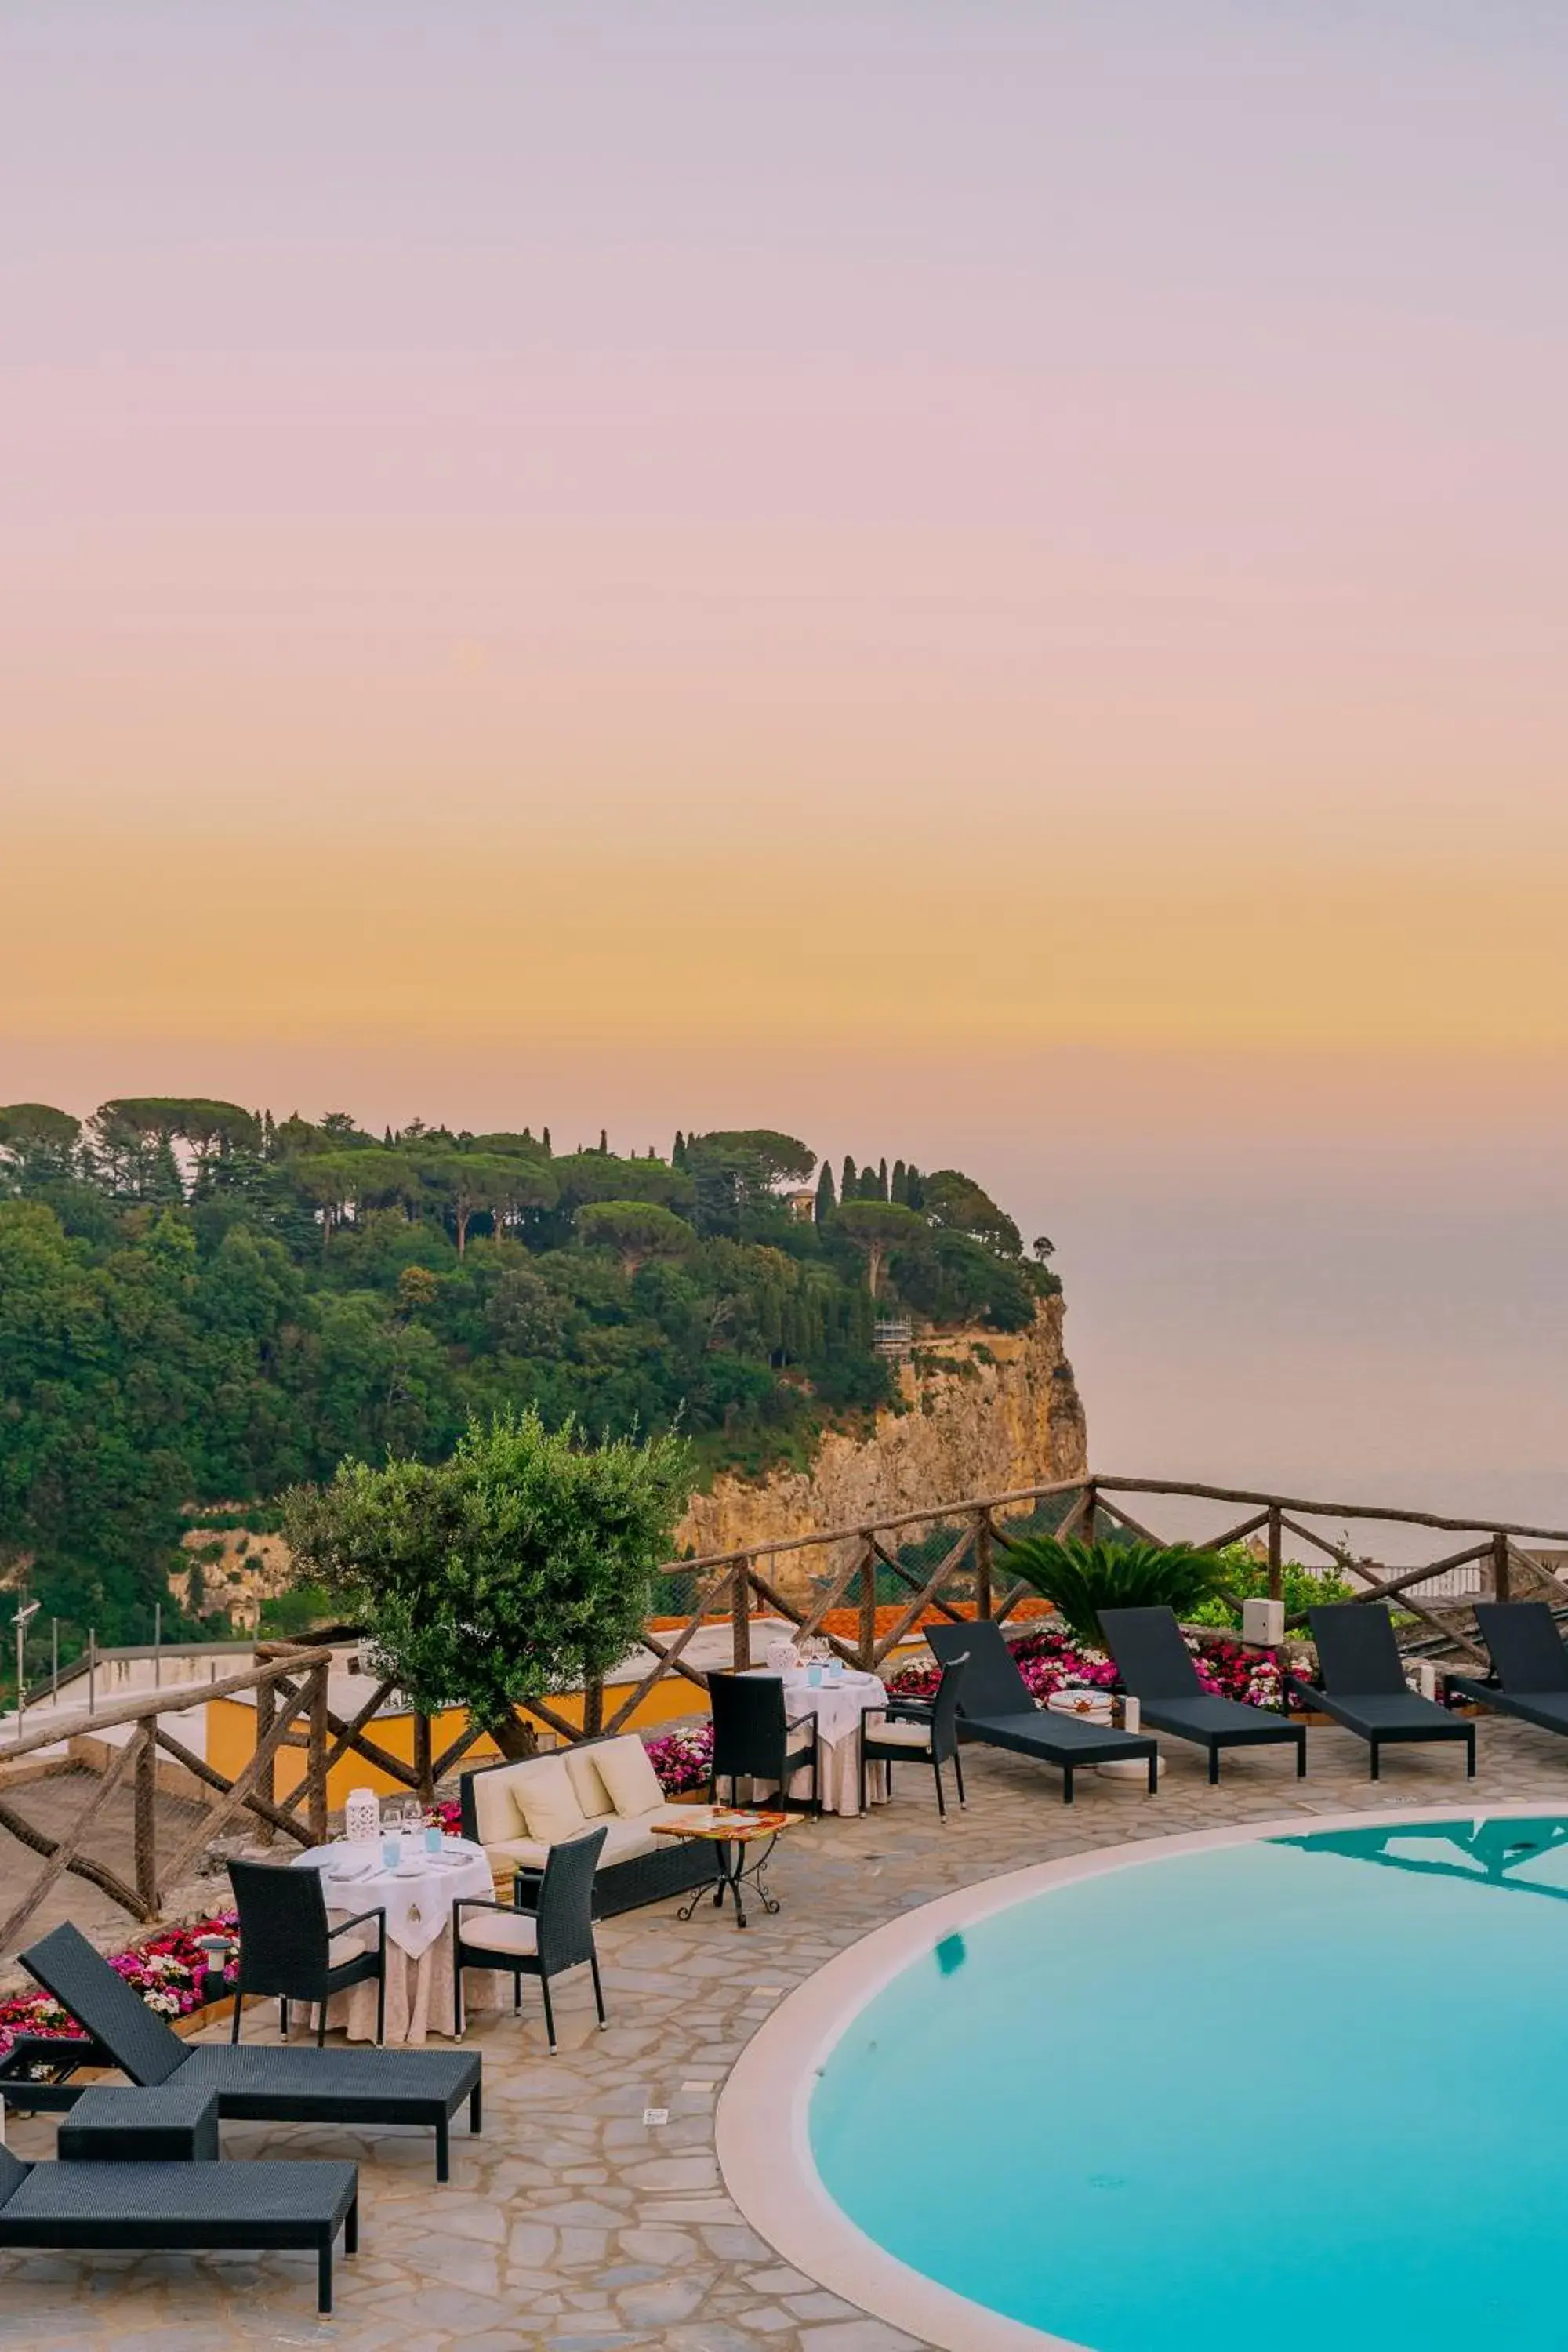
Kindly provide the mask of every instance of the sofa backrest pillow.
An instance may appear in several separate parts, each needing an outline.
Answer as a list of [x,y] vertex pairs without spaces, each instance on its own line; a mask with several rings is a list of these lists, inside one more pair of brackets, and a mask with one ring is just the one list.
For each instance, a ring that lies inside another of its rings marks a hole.
[[641,1815],[668,1801],[641,1739],[634,1734],[605,1742],[594,1750],[594,1759],[600,1779],[612,1800],[617,1815],[626,1818]]
[[524,1763],[476,1771],[470,1782],[478,1841],[488,1847],[529,1836],[528,1823],[518,1801],[517,1785],[519,1775],[530,1768]]
[[589,1822],[615,1813],[614,1803],[596,1767],[595,1759],[601,1751],[598,1748],[582,1748],[573,1747],[564,1752],[565,1768],[584,1816]]
[[559,1843],[582,1833],[586,1824],[563,1759],[556,1754],[530,1759],[513,1784],[517,1802],[525,1818],[528,1836],[546,1843]]

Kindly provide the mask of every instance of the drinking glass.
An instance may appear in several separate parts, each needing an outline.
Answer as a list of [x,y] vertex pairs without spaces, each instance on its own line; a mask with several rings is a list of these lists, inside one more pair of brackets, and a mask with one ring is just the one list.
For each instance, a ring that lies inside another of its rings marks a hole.
[[431,1823],[425,1828],[425,1846],[427,1854],[433,1857],[440,1854],[443,1842],[442,1832],[438,1824]]
[[396,1869],[400,1855],[400,1842],[395,1836],[384,1835],[382,1842],[381,1853],[384,1868],[390,1873]]

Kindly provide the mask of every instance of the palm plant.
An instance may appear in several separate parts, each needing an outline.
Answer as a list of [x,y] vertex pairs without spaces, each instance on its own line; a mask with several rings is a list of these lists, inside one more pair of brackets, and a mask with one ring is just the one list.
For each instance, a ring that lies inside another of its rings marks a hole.
[[1085,1540],[1038,1536],[1021,1538],[1008,1549],[1008,1563],[1050,1604],[1074,1635],[1099,1650],[1105,1645],[1098,1620],[1100,1609],[1164,1605],[1181,1618],[1225,1589],[1230,1570],[1221,1556],[1186,1544],[1163,1545],[1146,1541]]

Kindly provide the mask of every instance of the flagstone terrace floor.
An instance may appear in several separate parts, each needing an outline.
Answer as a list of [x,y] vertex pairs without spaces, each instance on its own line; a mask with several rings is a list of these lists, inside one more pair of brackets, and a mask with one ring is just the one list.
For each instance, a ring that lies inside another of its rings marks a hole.
[[[784,1909],[741,1932],[706,1905],[683,1927],[667,1903],[610,1922],[599,1931],[613,2026],[595,2033],[586,1981],[561,1988],[562,2055],[546,2059],[536,1999],[521,2030],[510,2014],[488,2016],[473,2037],[486,2058],[486,2129],[477,2140],[455,2135],[451,2186],[436,2187],[428,2136],[365,2131],[359,2138],[305,2126],[226,2126],[226,2155],[358,2155],[362,2160],[362,2253],[339,2266],[337,2315],[316,2318],[313,2263],[299,2259],[0,2256],[0,2345],[46,2352],[226,2352],[237,2347],[330,2345],[344,2352],[898,2352],[913,2342],[781,2263],[727,2200],[712,2153],[714,2102],[738,2052],[783,1996],[835,1953],[890,1916],[960,1885],[1087,1848],[1254,1820],[1397,1805],[1568,1804],[1568,1747],[1541,1732],[1491,1719],[1481,1724],[1477,1782],[1439,1750],[1390,1752],[1379,1787],[1368,1784],[1364,1747],[1335,1729],[1310,1733],[1311,1777],[1299,1784],[1288,1754],[1227,1757],[1221,1786],[1208,1788],[1201,1753],[1165,1741],[1165,1786],[1154,1801],[1135,1785],[1084,1775],[1075,1807],[1062,1807],[1056,1776],[1022,1759],[969,1749],[970,1809],[941,1828],[921,1772],[900,1772],[895,1802],[858,1822],[832,1818],[790,1830],[770,1873]],[[13,2118],[10,2143],[25,2157],[52,2154],[52,2122]],[[270,2010],[252,2012],[250,2032],[271,2032]],[[668,2122],[644,2124],[644,2109],[668,2109]]]

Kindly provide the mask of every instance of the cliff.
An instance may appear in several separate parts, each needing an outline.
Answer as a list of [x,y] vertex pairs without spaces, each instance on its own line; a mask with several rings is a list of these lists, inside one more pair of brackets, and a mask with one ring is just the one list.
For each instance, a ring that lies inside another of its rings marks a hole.
[[927,1339],[901,1372],[905,1410],[879,1412],[868,1439],[831,1431],[823,1437],[808,1470],[782,1470],[756,1482],[721,1473],[709,1492],[696,1496],[678,1531],[679,1541],[700,1554],[723,1552],[831,1527],[860,1524],[978,1495],[995,1494],[1081,1475],[1088,1467],[1086,1418],[1062,1342],[1063,1300],[1043,1300],[1033,1328],[1018,1333],[967,1332]]

